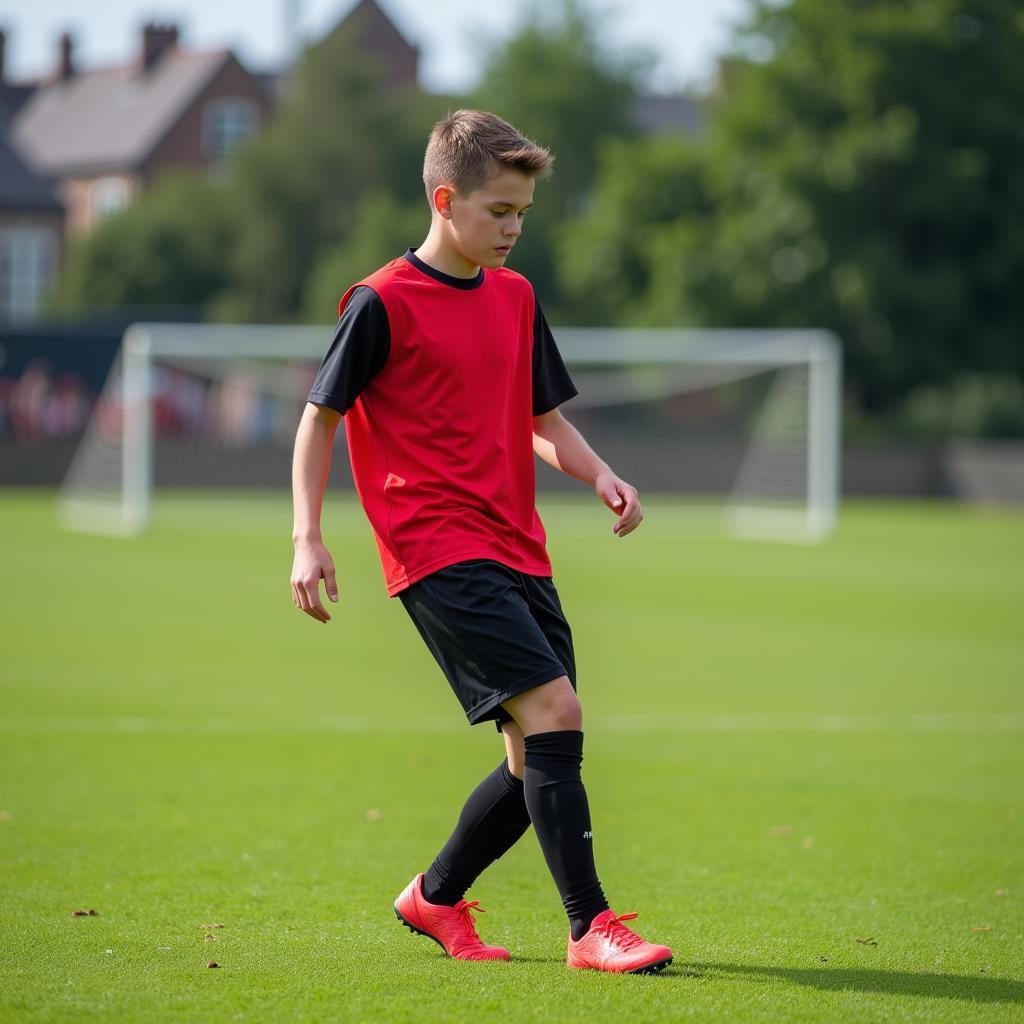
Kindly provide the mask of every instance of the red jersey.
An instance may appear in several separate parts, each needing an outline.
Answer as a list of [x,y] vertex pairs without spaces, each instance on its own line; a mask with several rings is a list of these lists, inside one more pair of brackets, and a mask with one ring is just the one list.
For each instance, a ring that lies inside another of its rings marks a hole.
[[576,394],[528,280],[508,269],[481,270],[475,279],[454,278],[422,263],[411,250],[352,287],[341,300],[335,338],[318,372],[308,400],[343,412],[354,481],[377,543],[390,597],[432,572],[465,559],[488,558],[533,575],[551,576],[544,529],[536,509],[532,417],[550,410]]

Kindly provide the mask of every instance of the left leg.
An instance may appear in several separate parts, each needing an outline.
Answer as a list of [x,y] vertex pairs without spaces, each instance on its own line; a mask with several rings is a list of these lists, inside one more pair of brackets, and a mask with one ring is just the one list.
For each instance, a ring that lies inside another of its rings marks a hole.
[[431,903],[453,906],[461,900],[477,877],[516,843],[529,828],[530,818],[525,802],[523,778],[523,735],[514,722],[502,724],[508,757],[479,784],[466,801],[454,831],[425,874],[423,885],[424,898]]
[[513,720],[501,722],[501,727],[504,737],[506,752],[506,757],[510,770],[515,777],[521,780],[524,778],[525,764],[525,742],[522,728]]

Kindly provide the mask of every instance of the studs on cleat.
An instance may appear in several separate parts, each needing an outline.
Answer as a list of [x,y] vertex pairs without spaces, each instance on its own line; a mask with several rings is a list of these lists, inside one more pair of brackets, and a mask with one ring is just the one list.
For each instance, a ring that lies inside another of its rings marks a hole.
[[636,975],[653,975],[659,973],[672,963],[672,958],[662,961],[653,963],[629,972],[628,973]]

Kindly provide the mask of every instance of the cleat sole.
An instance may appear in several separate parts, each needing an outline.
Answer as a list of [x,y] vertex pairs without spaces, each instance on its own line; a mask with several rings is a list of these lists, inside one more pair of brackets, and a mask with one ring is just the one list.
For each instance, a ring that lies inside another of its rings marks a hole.
[[407,928],[414,933],[428,938],[435,942],[442,950],[446,956],[450,956],[447,950],[441,942],[433,936],[417,928],[408,921],[400,912],[396,905],[393,909],[398,920]]
[[633,970],[625,973],[639,975],[651,975],[659,973],[671,964],[673,957],[667,958]]

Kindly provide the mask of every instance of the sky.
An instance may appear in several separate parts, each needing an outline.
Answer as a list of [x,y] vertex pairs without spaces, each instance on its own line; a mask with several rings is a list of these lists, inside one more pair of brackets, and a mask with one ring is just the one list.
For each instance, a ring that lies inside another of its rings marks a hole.
[[[82,69],[130,61],[139,49],[141,26],[148,21],[171,22],[179,25],[182,44],[195,49],[230,47],[246,67],[258,71],[279,67],[287,55],[290,35],[286,28],[286,11],[298,12],[290,18],[307,41],[326,33],[354,4],[355,0],[88,0],[0,1],[0,27],[6,32],[5,77],[9,82],[46,75],[56,66],[59,34],[67,30],[73,35],[76,64]],[[605,42],[613,47],[642,45],[656,57],[649,86],[667,92],[708,82],[717,56],[729,38],[729,29],[747,7],[747,0],[581,0],[586,8],[601,13]],[[481,40],[506,36],[531,4],[521,0],[377,0],[408,39],[421,48],[421,84],[430,91],[459,91],[474,85],[480,69]]]

